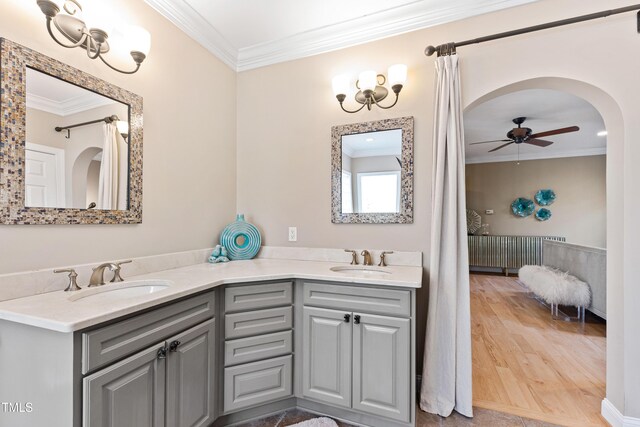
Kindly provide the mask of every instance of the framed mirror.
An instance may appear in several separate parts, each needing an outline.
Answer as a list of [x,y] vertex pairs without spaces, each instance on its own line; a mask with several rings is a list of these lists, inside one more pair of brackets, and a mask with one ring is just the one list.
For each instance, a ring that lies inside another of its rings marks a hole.
[[142,98],[121,88],[5,39],[0,39],[1,56],[0,61],[2,92],[0,96],[1,119],[0,148],[0,222],[7,224],[107,224],[140,223],[142,219]]
[[332,223],[376,223],[385,224],[413,222],[413,117],[399,118],[336,126],[332,127],[332,164],[331,185]]

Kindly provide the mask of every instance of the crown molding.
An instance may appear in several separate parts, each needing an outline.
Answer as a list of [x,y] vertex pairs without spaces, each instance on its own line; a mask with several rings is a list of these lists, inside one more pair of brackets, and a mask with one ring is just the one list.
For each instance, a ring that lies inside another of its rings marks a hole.
[[107,98],[99,99],[94,96],[79,96],[63,102],[58,102],[45,97],[29,93],[27,97],[27,107],[64,117],[82,112],[103,106],[115,104],[117,102]]
[[297,34],[286,38],[237,49],[232,45],[196,11],[183,0],[145,0],[145,2],[233,69],[239,72],[328,52],[458,20],[530,3],[538,0],[487,0],[478,4],[477,0],[460,0],[450,1],[440,8],[429,8],[425,1],[415,1],[407,5],[382,11],[358,18]]
[[145,0],[146,3],[214,55],[231,68],[237,71],[237,60],[238,50],[233,46],[212,26],[195,10],[183,0]]
[[467,158],[465,164],[476,164],[491,163],[515,161],[539,160],[560,158],[577,157],[602,155],[606,155],[607,151],[605,146],[600,148],[595,148],[580,150],[576,150],[560,152],[548,154],[522,154],[519,156],[511,154],[507,155],[484,155],[479,157],[475,157],[471,159]]

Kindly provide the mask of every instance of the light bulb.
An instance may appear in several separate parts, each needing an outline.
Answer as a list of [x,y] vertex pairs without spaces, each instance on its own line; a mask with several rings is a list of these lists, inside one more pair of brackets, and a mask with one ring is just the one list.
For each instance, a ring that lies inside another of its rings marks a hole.
[[366,90],[374,91],[377,85],[377,73],[374,71],[368,70],[360,73],[359,78],[359,87],[361,91],[368,91]]
[[391,87],[395,85],[403,85],[406,83],[407,73],[407,66],[403,64],[397,64],[389,67],[388,72],[388,80]]
[[332,83],[333,91],[335,96],[341,95],[345,95],[348,93],[350,84],[350,76],[347,74],[344,74],[336,76],[332,79]]

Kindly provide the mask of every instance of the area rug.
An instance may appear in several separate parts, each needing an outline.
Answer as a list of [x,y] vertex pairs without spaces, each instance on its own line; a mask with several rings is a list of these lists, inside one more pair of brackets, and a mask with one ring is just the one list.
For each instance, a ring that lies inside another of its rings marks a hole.
[[316,418],[308,420],[292,425],[287,427],[338,427],[335,421],[329,418],[323,417],[319,417],[321,418]]

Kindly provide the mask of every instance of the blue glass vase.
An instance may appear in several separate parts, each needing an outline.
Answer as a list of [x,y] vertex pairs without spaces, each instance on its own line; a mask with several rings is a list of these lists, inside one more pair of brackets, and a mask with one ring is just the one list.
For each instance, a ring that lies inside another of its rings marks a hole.
[[255,226],[245,221],[244,214],[237,214],[236,221],[226,226],[221,233],[220,242],[227,249],[229,259],[234,260],[246,260],[254,258],[260,249],[261,245],[261,234]]

